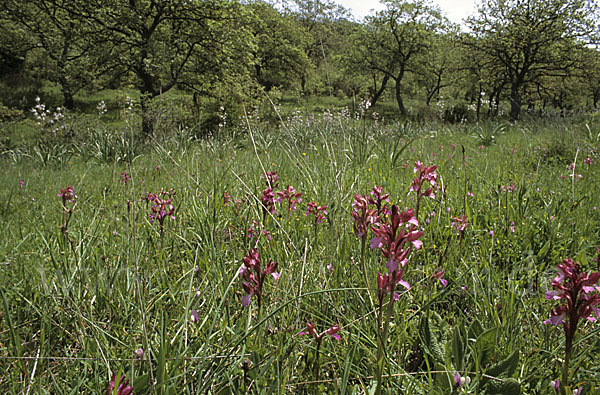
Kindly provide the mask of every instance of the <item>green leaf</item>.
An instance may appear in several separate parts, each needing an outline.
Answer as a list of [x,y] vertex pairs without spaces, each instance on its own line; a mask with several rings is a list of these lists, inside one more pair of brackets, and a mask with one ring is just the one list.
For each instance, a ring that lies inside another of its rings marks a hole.
[[464,369],[465,342],[464,342],[462,337],[462,333],[458,325],[454,329],[453,333],[452,346],[452,350],[453,360],[454,366],[457,371],[463,371]]
[[482,333],[477,339],[473,347],[475,356],[479,361],[481,366],[485,366],[489,361],[489,356],[492,354],[496,347],[496,341],[498,330],[498,328],[491,328]]
[[149,379],[148,375],[142,375],[136,377],[133,383],[133,389],[134,387],[136,393],[144,393],[148,390],[149,384]]
[[550,240],[548,240],[538,252],[537,256],[541,259],[545,257],[550,247]]
[[[518,366],[519,360],[519,352],[520,351],[516,350],[503,360],[493,365],[486,370],[485,374],[489,376],[500,378],[509,378],[513,375],[516,370]],[[482,389],[490,379],[483,377],[481,381],[481,385]]]
[[440,340],[437,334],[433,331],[429,318],[425,316],[421,319],[420,328],[420,332],[421,344],[426,354],[432,358],[434,362],[443,363],[445,358],[444,346]]
[[478,320],[475,320],[471,325],[469,328],[468,334],[468,338],[471,339],[476,339],[484,332],[484,328]]
[[520,383],[516,379],[512,378],[507,379],[502,381],[495,381],[497,380],[490,381],[486,387],[486,394],[511,395],[516,395],[520,394]]

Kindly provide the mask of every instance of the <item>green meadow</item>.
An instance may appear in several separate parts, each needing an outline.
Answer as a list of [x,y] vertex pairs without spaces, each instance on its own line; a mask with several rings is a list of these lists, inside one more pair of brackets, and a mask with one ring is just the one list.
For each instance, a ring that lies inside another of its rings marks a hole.
[[[111,128],[105,120],[80,118],[75,128],[37,131],[34,140],[2,149],[0,237],[0,388],[8,393],[104,393],[113,373],[126,376],[135,393],[317,393],[528,394],[551,393],[555,379],[562,378],[566,339],[563,327],[544,323],[560,301],[546,299],[559,264],[569,256],[586,272],[597,271],[600,242],[600,121],[595,117],[467,124],[373,122],[367,117],[354,119],[341,111],[325,116],[289,116],[274,126],[248,118],[237,127],[223,127],[206,139],[185,128],[139,143],[129,112]],[[378,286],[377,275],[389,272],[381,247],[370,248],[374,228],[390,222],[393,204],[403,213],[418,206],[417,225],[404,221],[400,228],[420,232],[421,245],[403,244],[408,253],[401,271],[410,288],[397,284],[387,293]],[[586,394],[600,390],[599,325],[581,319],[574,339],[568,369],[569,391],[583,387]],[[389,194],[381,216],[368,221],[364,246],[355,231],[355,194],[374,199],[374,186]],[[432,198],[410,190],[416,162],[437,167]],[[244,274],[245,258],[253,250],[258,251],[263,270],[276,262],[275,270]],[[290,186],[303,195],[293,204],[277,197]],[[16,134],[24,130],[22,123],[9,125]],[[307,209],[313,201],[321,217]],[[275,197],[263,198],[269,186]]]

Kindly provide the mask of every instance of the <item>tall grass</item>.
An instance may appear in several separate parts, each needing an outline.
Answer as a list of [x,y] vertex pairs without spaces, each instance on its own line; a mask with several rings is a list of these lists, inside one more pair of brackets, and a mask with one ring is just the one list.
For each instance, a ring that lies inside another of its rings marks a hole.
[[[0,208],[0,277],[2,304],[0,311],[0,388],[9,393],[98,393],[106,388],[112,373],[122,371],[138,393],[311,393],[367,393],[375,388],[377,353],[377,318],[364,282],[376,293],[376,274],[384,268],[380,252],[367,247],[363,272],[360,240],[353,235],[350,212],[355,192],[365,194],[379,184],[400,207],[415,207],[415,197],[409,190],[415,161],[437,165],[442,189],[435,199],[422,198],[419,219],[424,231],[423,248],[412,255],[406,275],[413,288],[400,294],[390,325],[383,388],[386,393],[550,393],[550,381],[559,377],[563,346],[560,331],[544,324],[552,304],[544,299],[556,264],[568,255],[597,271],[596,246],[600,244],[599,147],[594,133],[582,123],[453,126],[368,123],[335,117],[331,120],[290,119],[278,129],[250,123],[240,130],[225,132],[213,139],[197,139],[183,131],[141,146],[129,132],[95,131],[42,152],[38,144],[4,151]],[[260,316],[254,299],[247,309],[240,304],[244,293],[238,274],[244,255],[258,247],[263,258],[278,261],[279,281],[266,281]],[[598,325],[585,325],[574,345],[572,382],[594,392],[600,387],[594,355],[599,351]],[[278,172],[280,190],[290,184],[304,195],[297,211],[288,211],[286,204],[277,204],[277,213],[263,220],[260,202],[265,170]],[[163,229],[150,222],[150,204],[140,200],[143,194],[174,189],[175,220],[166,218]],[[319,349],[308,337],[296,336],[311,318],[323,330],[339,323],[341,340],[325,339]],[[57,192],[71,184],[78,198],[67,232],[61,232],[62,207]],[[326,220],[317,226],[305,212],[308,201],[327,206]],[[460,241],[451,222],[465,214],[469,225]],[[271,236],[258,234],[249,239],[247,230],[255,219]],[[443,268],[449,286],[443,287],[432,275]],[[456,372],[470,381],[459,389],[453,378]],[[319,353],[318,381],[312,366]],[[574,172],[568,168],[578,155]]]

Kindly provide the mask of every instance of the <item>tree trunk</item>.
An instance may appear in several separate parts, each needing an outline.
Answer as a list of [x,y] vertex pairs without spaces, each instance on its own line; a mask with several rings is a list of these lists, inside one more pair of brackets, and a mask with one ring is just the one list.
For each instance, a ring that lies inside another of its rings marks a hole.
[[142,93],[140,99],[141,104],[142,122],[142,132],[143,140],[148,140],[152,137],[153,133],[153,123],[150,106],[151,102],[151,98],[150,94]]
[[516,81],[512,83],[511,88],[510,102],[511,106],[510,113],[510,118],[513,122],[518,120],[520,115],[521,107],[521,98],[519,90],[520,86],[519,82]]
[[303,73],[301,76],[301,91],[303,95],[306,95],[306,77]]
[[64,107],[67,109],[72,110],[74,107],[74,102],[72,90],[67,80],[63,75],[59,79],[59,83],[61,87],[61,91],[63,95]]
[[401,86],[401,82],[403,75],[403,71],[401,71],[395,81],[396,83],[395,90],[396,100],[401,114],[403,115],[407,115],[407,112],[405,107],[403,103]]
[[375,105],[377,101],[384,91],[387,85],[387,83],[389,79],[389,75],[387,73],[383,78],[380,88],[378,89],[373,93],[371,99],[370,97],[371,106]]
[[480,113],[482,101],[482,96],[483,90],[481,82],[479,85],[479,92],[477,100],[476,113],[476,118],[478,122],[480,119]]
[[73,96],[71,92],[67,90],[63,90],[63,92],[64,104],[65,108],[70,110],[74,109],[74,101]]

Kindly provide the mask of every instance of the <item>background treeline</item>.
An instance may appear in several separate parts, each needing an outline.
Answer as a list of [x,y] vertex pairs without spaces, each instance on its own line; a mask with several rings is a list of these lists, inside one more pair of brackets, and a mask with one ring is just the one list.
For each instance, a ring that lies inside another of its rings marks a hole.
[[478,11],[461,27],[448,21],[437,7],[424,0],[384,0],[385,9],[358,22],[352,19],[347,10],[328,0],[293,0],[281,4],[260,1],[194,0],[3,0],[0,4],[0,85],[3,116],[9,116],[14,109],[26,111],[35,105],[35,98],[48,86],[57,87],[65,109],[82,109],[76,98],[106,89],[135,89],[139,96],[143,134],[153,133],[152,103],[168,92],[179,91],[190,106],[206,112],[207,97],[217,104],[211,110],[254,109],[267,100],[269,105],[285,98],[292,102],[319,96],[354,104],[353,111],[362,103],[396,102],[394,111],[385,116],[438,117],[450,122],[505,115],[516,121],[526,111],[530,113],[597,109],[600,101],[600,68],[598,4],[592,0],[484,0],[478,3]]

